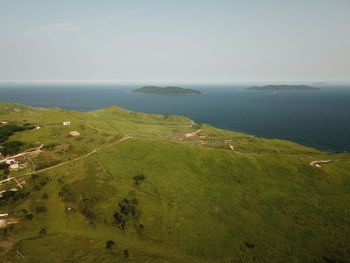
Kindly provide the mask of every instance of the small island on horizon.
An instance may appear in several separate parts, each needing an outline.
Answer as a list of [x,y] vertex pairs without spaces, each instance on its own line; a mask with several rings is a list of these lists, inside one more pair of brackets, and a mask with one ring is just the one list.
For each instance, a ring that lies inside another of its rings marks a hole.
[[191,89],[187,89],[179,87],[170,86],[166,87],[150,86],[144,86],[144,87],[137,89],[131,91],[133,92],[146,93],[150,94],[154,94],[173,95],[196,95],[205,94],[202,92],[197,90]]
[[296,91],[315,90],[320,90],[320,88],[317,88],[305,85],[268,85],[264,86],[253,86],[245,89],[250,90],[269,91]]

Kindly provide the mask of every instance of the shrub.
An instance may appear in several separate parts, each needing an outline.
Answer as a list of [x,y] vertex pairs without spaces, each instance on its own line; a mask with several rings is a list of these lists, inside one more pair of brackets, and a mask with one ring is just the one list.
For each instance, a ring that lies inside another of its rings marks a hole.
[[114,241],[110,240],[106,242],[106,247],[104,248],[108,249],[112,249],[115,248],[116,244]]
[[61,184],[64,184],[64,179],[60,177],[60,178],[57,179],[57,182]]
[[131,207],[127,205],[123,205],[120,210],[120,212],[124,214],[124,215],[128,215],[131,211]]
[[28,215],[27,213],[25,217],[27,218],[25,219],[32,220],[34,216],[33,215],[32,213],[29,213]]
[[2,199],[7,200],[8,200],[12,197],[14,197],[15,193],[16,192],[11,191],[7,191],[2,194]]
[[0,129],[0,143],[4,142],[5,141],[12,135],[16,132],[26,130],[26,128],[18,126],[13,124],[8,124],[10,125],[1,126]]
[[79,211],[88,219],[92,221],[94,221],[96,219],[96,215],[94,211],[93,212],[94,205],[94,201],[91,199],[89,199],[85,198],[79,202]]
[[3,146],[2,150],[1,150],[3,155],[5,156],[15,154],[19,152],[21,147],[23,144],[22,142],[18,141],[11,141],[13,142],[4,143]]
[[9,168],[9,165],[4,162],[5,163],[0,163],[0,170],[4,170]]
[[47,233],[47,232],[46,228],[42,228],[39,232],[39,235],[46,235]]
[[43,188],[39,185],[34,185],[33,189],[37,191],[39,191]]
[[43,187],[47,184],[49,180],[47,179],[49,178],[45,178],[45,179],[40,181],[39,184]]
[[48,199],[48,195],[49,194],[45,193],[42,195],[42,199]]
[[138,175],[137,175],[132,178],[136,181],[142,181],[146,179],[144,175],[142,174]]
[[39,175],[37,174],[32,174],[31,177],[34,181],[35,180],[39,178]]
[[25,208],[21,209],[21,211],[22,213],[27,214],[29,211],[26,209]]
[[138,185],[147,178],[142,174],[138,175],[137,175],[133,177],[134,180],[136,185]]
[[15,201],[26,198],[29,194],[29,192],[25,192],[22,188],[21,190],[17,191],[13,197],[14,202]]
[[47,211],[47,207],[43,206],[38,206],[37,208],[36,206],[36,211],[38,214],[41,213],[45,213]]
[[10,172],[9,168],[5,168],[3,171],[4,175],[8,175]]
[[62,201],[70,203],[75,203],[78,199],[77,193],[73,191],[71,185],[67,185],[64,185],[59,193],[59,195],[62,199]]
[[48,144],[43,147],[45,150],[49,150],[49,151],[53,149],[60,144],[54,143],[50,143]]

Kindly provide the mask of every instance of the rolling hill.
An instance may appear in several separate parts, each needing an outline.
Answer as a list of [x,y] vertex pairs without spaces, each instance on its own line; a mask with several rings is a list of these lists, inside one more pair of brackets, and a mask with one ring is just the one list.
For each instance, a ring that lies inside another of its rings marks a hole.
[[[282,140],[269,140],[235,132],[218,129],[205,124],[197,125],[187,118],[179,116],[166,116],[133,112],[114,106],[90,112],[67,111],[56,108],[35,108],[23,105],[0,103],[0,129],[10,124],[22,127],[27,124],[37,128],[15,131],[4,143],[18,141],[22,143],[17,153],[29,152],[21,162],[27,166],[22,169],[10,169],[9,175],[0,170],[1,179],[16,177],[21,186],[14,180],[0,184],[0,191],[5,191],[0,200],[0,214],[9,214],[0,219],[0,262],[54,262],[272,262],[348,262],[350,258],[350,175],[350,155],[326,153],[291,142]],[[316,168],[313,162],[318,160],[330,160]],[[69,131],[78,131],[81,136],[71,136]],[[63,121],[70,121],[72,125],[63,125]]]

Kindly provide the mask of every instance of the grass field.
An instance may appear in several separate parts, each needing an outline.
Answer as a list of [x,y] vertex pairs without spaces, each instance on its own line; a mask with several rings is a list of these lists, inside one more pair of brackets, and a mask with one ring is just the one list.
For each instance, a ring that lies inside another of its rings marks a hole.
[[[101,110],[84,113],[57,109],[34,108],[17,104],[0,104],[0,120],[20,124],[29,123],[42,128],[15,133],[8,141],[23,141],[22,151],[44,143],[43,151],[39,155],[28,157],[28,168],[17,171],[11,171],[10,175],[26,181],[26,185],[11,198],[0,201],[0,213],[9,213],[10,218],[17,219],[18,223],[1,229],[0,246],[0,262],[56,263],[65,262],[277,262],[314,262],[337,263],[350,261],[350,155],[326,153],[283,140],[269,140],[234,132],[217,129],[205,124],[191,127],[192,121],[184,117],[153,115],[132,112],[114,106]],[[318,168],[309,165],[310,161],[331,159],[333,161]],[[72,130],[79,131],[81,135],[76,138],[69,135]],[[186,137],[185,135],[200,129],[198,135]],[[62,121],[71,121],[73,125],[63,126]],[[7,189],[14,185],[4,184],[0,189]],[[126,135],[133,137],[126,140],[120,140]]]

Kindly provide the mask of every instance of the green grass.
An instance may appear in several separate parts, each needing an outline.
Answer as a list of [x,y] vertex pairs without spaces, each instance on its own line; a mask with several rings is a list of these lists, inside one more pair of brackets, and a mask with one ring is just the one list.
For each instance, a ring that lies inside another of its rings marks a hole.
[[[190,127],[191,121],[183,117],[168,117],[131,112],[115,107],[88,113],[54,110],[48,112],[34,109],[26,114],[10,113],[15,122],[27,121],[40,123],[42,129],[16,133],[9,140],[21,140],[28,145],[40,142],[51,146],[38,156],[32,158],[34,168],[47,159],[62,162],[85,154],[99,146],[100,151],[87,157],[38,174],[38,178],[24,177],[27,183],[23,192],[31,192],[26,198],[0,203],[0,212],[9,212],[11,217],[21,219],[0,240],[16,241],[8,252],[0,252],[0,259],[6,262],[198,262],[347,262],[350,258],[350,206],[349,178],[350,162],[349,154],[330,154],[282,140],[268,140],[233,132],[217,129],[210,126]],[[125,204],[124,199],[130,200],[137,199],[136,215],[122,216],[126,222],[124,229],[119,228],[113,215],[121,210],[118,204]],[[310,161],[329,158],[335,161],[320,168],[309,166]],[[185,139],[183,135],[200,128],[203,138],[193,137]],[[73,126],[47,125],[57,120],[72,120]],[[121,143],[108,145],[126,134],[134,137]],[[78,130],[81,134],[81,140],[67,135],[70,130]],[[114,250],[105,249],[107,240],[113,240],[117,245]],[[47,213],[35,212],[38,206],[47,206]],[[141,174],[146,178],[137,184],[133,177]],[[63,145],[72,145],[72,149],[61,152]],[[33,213],[32,221],[25,218],[26,213]],[[48,231],[46,235],[38,234],[43,227]],[[237,152],[230,150],[228,143],[233,144]],[[16,257],[16,251],[20,251],[25,257]],[[8,119],[10,115],[2,115],[0,119]],[[20,178],[25,171],[16,173]],[[41,198],[47,192],[48,199]],[[128,250],[126,259],[124,250]]]

